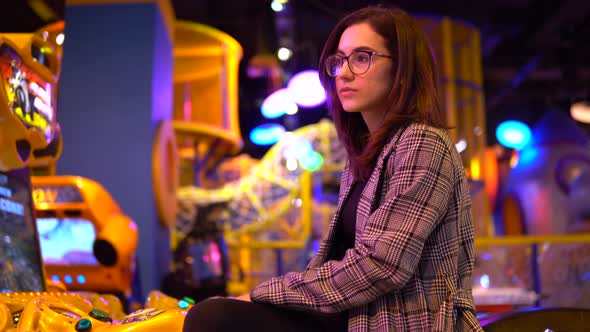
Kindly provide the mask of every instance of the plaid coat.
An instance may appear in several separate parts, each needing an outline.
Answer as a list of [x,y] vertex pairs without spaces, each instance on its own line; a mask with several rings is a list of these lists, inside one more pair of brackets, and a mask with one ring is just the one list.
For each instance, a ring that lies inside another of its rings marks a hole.
[[[294,309],[325,313],[348,311],[348,331],[483,331],[476,318],[471,288],[474,262],[474,232],[469,191],[461,159],[446,132],[423,124],[412,124],[404,130],[399,130],[384,148],[358,203],[355,244],[353,249],[348,249],[342,261],[325,261],[334,240],[335,225],[341,217],[342,203],[349,194],[353,178],[349,168],[345,169],[342,177],[338,207],[318,252],[303,272],[292,272],[271,279],[254,288],[250,294],[252,301],[272,304]],[[379,181],[383,182],[381,194],[376,193]]]

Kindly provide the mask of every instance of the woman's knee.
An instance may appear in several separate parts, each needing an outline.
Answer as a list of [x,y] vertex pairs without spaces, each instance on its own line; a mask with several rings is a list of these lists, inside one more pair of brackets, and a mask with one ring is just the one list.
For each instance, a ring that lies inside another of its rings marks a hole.
[[219,331],[223,331],[223,330],[227,320],[227,313],[224,309],[227,305],[228,301],[232,301],[231,299],[219,298],[212,298],[197,303],[189,310],[185,318],[183,332],[198,332]]

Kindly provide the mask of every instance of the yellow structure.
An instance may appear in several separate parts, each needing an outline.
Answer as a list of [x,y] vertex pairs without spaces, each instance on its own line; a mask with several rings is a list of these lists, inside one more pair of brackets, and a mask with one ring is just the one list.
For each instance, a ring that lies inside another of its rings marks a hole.
[[[284,262],[289,262],[304,254],[313,234],[322,233],[327,227],[334,207],[327,208],[325,203],[315,202],[312,193],[313,182],[320,181],[324,178],[338,177],[332,174],[344,169],[345,155],[344,149],[338,142],[333,124],[326,119],[319,123],[303,127],[286,136],[271,148],[258,164],[252,166],[250,172],[237,181],[229,183],[218,189],[209,189],[193,186],[180,187],[179,199],[188,212],[186,223],[179,221],[179,237],[183,231],[180,227],[188,231],[191,227],[190,222],[198,212],[199,207],[222,202],[226,203],[223,213],[216,220],[223,223],[225,239],[230,249],[230,258],[233,279],[227,292],[235,294],[246,291],[262,279],[275,275],[280,269],[280,257],[284,256]],[[306,140],[312,143],[313,149],[324,157],[324,162],[317,173],[305,172],[297,161],[285,157],[286,151],[300,140]],[[240,275],[245,275],[243,280],[236,279]]]
[[[431,47],[437,63],[440,85],[442,93],[441,100],[445,114],[447,125],[453,128],[449,132],[455,144],[461,148],[461,154],[468,175],[471,180],[478,182],[483,180],[486,171],[484,162],[486,143],[482,63],[480,33],[477,28],[462,21],[454,20],[448,17],[417,17],[419,23],[431,42]],[[483,189],[473,193],[474,215],[479,236],[493,236],[493,227],[487,194]]]
[[461,153],[473,179],[480,180],[483,168],[483,156],[485,148],[485,113],[484,106],[482,61],[480,41],[480,33],[477,28],[466,23],[454,20],[448,17],[432,18],[424,18],[418,17],[418,21],[428,37],[437,62],[439,77],[443,94],[441,98],[445,113],[447,124],[455,129],[450,131],[454,142],[466,141],[466,149]]
[[230,36],[214,28],[197,23],[177,21],[175,25],[174,60],[174,126],[180,148],[180,155],[185,171],[181,176],[181,184],[188,185],[197,184],[210,187],[220,183],[208,183],[207,174],[213,171],[227,155],[237,153],[243,144],[240,132],[238,114],[238,68],[242,53],[242,49],[238,42]]

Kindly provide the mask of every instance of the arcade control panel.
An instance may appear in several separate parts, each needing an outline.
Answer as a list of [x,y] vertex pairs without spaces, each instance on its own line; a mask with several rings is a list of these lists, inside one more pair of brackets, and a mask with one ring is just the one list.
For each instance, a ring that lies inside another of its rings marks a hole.
[[194,302],[189,299],[177,300],[157,291],[153,291],[148,297],[145,308],[126,315],[116,308],[121,308],[120,303],[109,303],[118,301],[117,297],[107,298],[95,293],[86,292],[80,293],[58,292],[28,292],[6,293],[0,294],[0,332],[10,332],[89,331],[182,331],[183,324],[186,313],[191,307]]

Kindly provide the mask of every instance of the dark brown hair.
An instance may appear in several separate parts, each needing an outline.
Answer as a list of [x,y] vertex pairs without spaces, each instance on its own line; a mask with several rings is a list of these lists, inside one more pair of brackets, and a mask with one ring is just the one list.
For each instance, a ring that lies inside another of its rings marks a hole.
[[[439,101],[435,63],[427,38],[414,19],[400,8],[367,7],[354,12],[345,17],[335,26],[325,45],[320,58],[319,69],[320,79],[328,94],[329,109],[334,121],[339,138],[347,150],[352,171],[355,178],[364,180],[368,178],[381,151],[393,132],[403,124],[413,122],[422,122],[438,128],[446,128],[442,116]],[[336,52],[342,34],[348,27],[360,23],[367,23],[380,35],[385,39],[387,49],[393,57],[392,75],[394,79],[388,98],[388,108],[385,112],[384,123],[371,135],[360,113],[349,113],[344,111],[336,93],[335,80],[326,73],[325,59]]]

